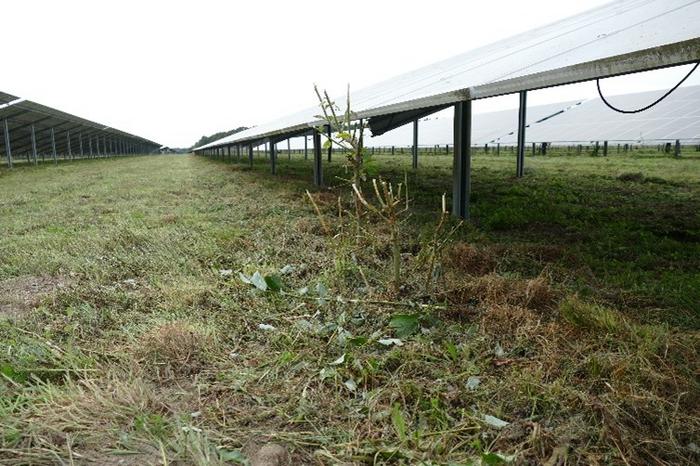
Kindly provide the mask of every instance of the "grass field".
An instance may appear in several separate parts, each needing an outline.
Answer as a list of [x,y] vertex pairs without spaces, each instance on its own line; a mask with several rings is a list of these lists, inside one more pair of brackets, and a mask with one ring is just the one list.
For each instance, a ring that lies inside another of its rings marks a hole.
[[[653,154],[527,157],[526,178],[515,179],[513,157],[479,154],[474,157],[472,221],[458,228],[442,249],[431,248],[442,192],[451,192],[450,159],[445,156],[422,156],[418,173],[411,172],[409,157],[376,156],[367,163],[368,174],[399,182],[407,175],[412,206],[400,228],[401,282],[398,290],[391,284],[389,227],[368,213],[357,216],[339,157],[326,169],[327,188],[311,190],[311,162],[280,156],[277,176],[270,175],[265,161],[257,158],[254,168],[191,156],[158,156],[70,162],[0,172],[0,464],[246,464],[260,444],[282,444],[294,464],[696,464],[700,459],[700,392],[698,354],[700,330],[700,157],[689,152],[679,159]],[[329,233],[304,194],[310,188]],[[438,267],[427,267],[430,250]]]

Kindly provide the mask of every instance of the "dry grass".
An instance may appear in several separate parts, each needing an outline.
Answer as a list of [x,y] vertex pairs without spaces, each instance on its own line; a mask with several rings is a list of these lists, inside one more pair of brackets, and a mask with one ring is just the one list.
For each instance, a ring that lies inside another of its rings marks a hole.
[[[608,463],[637,464],[690,464],[692,446],[700,429],[697,386],[691,373],[698,368],[698,336],[689,334],[671,334],[657,328],[635,324],[618,312],[584,304],[576,298],[568,298],[562,302],[557,319],[543,319],[542,314],[533,309],[505,304],[488,305],[480,314],[480,329],[504,348],[504,355],[495,357],[492,362],[497,378],[509,381],[500,385],[497,396],[508,412],[527,411],[551,419],[549,424],[530,426],[530,437],[518,447],[523,459],[528,458],[536,462],[551,461],[564,450],[570,462],[587,464]],[[501,437],[498,443],[504,447],[509,441]],[[534,405],[531,397],[533,390],[538,394]],[[693,361],[688,367],[679,361]]]
[[[67,378],[61,387],[45,383],[35,386],[34,403],[21,407],[16,423],[3,425],[5,435],[21,435],[22,440],[9,449],[2,451],[0,464],[50,464],[62,458],[72,458],[79,463],[88,462],[100,457],[108,450],[119,448],[115,442],[105,443],[105,438],[120,432],[134,433],[140,420],[165,415],[169,409],[161,393],[149,382],[125,373],[109,373],[99,378],[85,377],[79,379]],[[151,455],[144,456],[142,450],[148,451],[145,431],[143,436],[136,435],[134,440],[121,448],[133,448],[133,452],[145,465],[148,459],[159,460]]]
[[156,325],[144,333],[139,339],[136,345],[135,352],[139,362],[146,370],[160,379],[169,379],[190,376],[199,373],[211,363],[210,350],[217,345],[213,335],[206,330],[184,321],[175,321]]
[[558,301],[558,293],[554,290],[545,274],[531,279],[523,279],[490,273],[486,275],[470,278],[462,285],[448,292],[445,296],[452,305],[460,306],[482,304],[488,306],[508,305],[534,309],[544,312],[555,307]]
[[492,272],[496,269],[497,262],[492,253],[488,250],[484,248],[479,248],[470,244],[460,242],[453,245],[445,252],[445,261],[447,266],[451,267],[460,272],[466,273],[473,276],[481,276]]

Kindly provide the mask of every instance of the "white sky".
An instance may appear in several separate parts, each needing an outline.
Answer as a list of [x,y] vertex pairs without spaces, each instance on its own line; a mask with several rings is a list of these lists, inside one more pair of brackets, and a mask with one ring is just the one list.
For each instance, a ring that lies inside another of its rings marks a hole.
[[[0,40],[3,44],[0,89],[174,147],[188,147],[203,135],[242,126],[257,125],[314,104],[313,82],[341,94],[348,83],[355,89],[606,3],[602,0],[529,0],[449,1],[351,0],[347,2],[291,1],[137,0],[64,1],[4,0],[0,8]],[[669,88],[687,72],[687,66],[606,80],[603,86],[607,94]],[[532,92],[527,103],[534,105],[597,95],[594,82]],[[475,113],[517,107],[516,95],[475,102]],[[700,84],[700,72],[685,83]]]

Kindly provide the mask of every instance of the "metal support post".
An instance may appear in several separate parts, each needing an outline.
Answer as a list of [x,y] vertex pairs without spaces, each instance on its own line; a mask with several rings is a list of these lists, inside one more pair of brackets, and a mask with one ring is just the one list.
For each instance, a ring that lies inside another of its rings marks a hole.
[[54,128],[51,128],[50,131],[52,150],[52,156],[54,164],[57,164],[57,155],[56,151],[55,134]]
[[327,128],[327,135],[329,143],[328,147],[328,151],[327,158],[328,156],[328,161],[330,164],[332,157],[332,150],[333,146],[332,143],[332,133],[330,125],[328,125]]
[[413,136],[412,159],[412,168],[417,170],[418,166],[418,123],[419,125],[418,119],[413,121]]
[[519,104],[518,125],[517,144],[516,167],[516,177],[523,177],[524,173],[525,149],[526,116],[527,100],[527,92],[522,90],[519,94]]
[[313,167],[314,185],[319,186],[323,184],[322,152],[321,139],[321,135],[319,131],[314,130],[312,136],[312,141],[314,161]]
[[31,134],[32,152],[32,156],[34,165],[38,165],[37,154],[37,147],[36,143],[35,126],[31,124]]
[[12,156],[11,145],[10,134],[7,119],[4,119],[4,132],[5,148],[7,159],[7,164],[9,169],[13,169],[13,161]]
[[461,218],[469,218],[469,207],[471,164],[471,101],[463,101],[455,104],[454,109],[454,144],[453,167],[453,216]]
[[271,172],[274,176],[276,173],[277,151],[276,143],[272,141],[271,140],[269,145],[270,149],[270,156],[271,168]]

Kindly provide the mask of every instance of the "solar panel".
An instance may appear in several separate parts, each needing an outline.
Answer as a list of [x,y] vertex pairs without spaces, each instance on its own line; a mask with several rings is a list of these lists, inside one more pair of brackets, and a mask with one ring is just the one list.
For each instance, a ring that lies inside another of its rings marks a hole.
[[[518,109],[511,109],[501,111],[476,114],[472,118],[472,143],[477,145],[503,142],[510,139],[517,129],[518,115]],[[441,117],[424,119],[419,122],[419,146],[428,146],[453,144],[453,120],[451,115],[441,115]],[[408,124],[378,136],[365,139],[365,144],[369,147],[373,146],[386,147],[392,146],[403,147],[412,145],[412,124]],[[558,103],[529,107],[527,114],[527,124],[531,126],[544,123],[537,123],[538,121],[564,111],[569,108],[581,103],[579,101],[569,101]]]
[[[528,141],[557,143],[576,142],[605,141],[636,142],[640,143],[680,139],[689,142],[700,138],[700,86],[680,87],[667,98],[649,110],[636,114],[620,114],[610,109],[598,98],[587,101],[573,109],[542,124],[531,127],[526,133]],[[614,96],[607,98],[613,105],[623,109],[633,109],[642,107],[652,102],[663,94],[663,90]]]
[[[352,93],[352,104],[357,118],[379,117],[429,107],[449,105],[456,102],[581,81],[691,62],[700,60],[700,3],[696,0],[620,0],[577,15],[416,70]],[[201,148],[212,147],[302,131],[318,124],[318,106],[300,112],[219,140]]]
[[6,104],[13,101],[19,99],[16,96],[6,93],[0,91],[0,105]]

